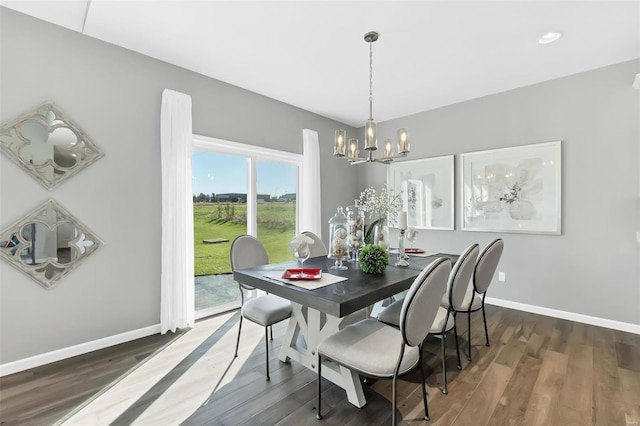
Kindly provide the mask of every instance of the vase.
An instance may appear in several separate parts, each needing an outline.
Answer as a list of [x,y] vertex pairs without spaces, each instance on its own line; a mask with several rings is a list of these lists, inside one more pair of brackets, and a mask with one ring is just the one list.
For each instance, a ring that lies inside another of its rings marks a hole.
[[349,262],[358,262],[358,254],[360,250],[364,245],[364,215],[358,203],[358,200],[355,200],[354,205],[349,206],[346,208],[346,212],[348,224],[348,230],[347,243],[350,251]]
[[373,231],[373,244],[380,246],[387,250],[388,250],[390,246],[389,241],[389,237],[388,228],[385,220],[381,219],[375,225]]
[[335,265],[330,267],[330,269],[345,270],[349,268],[341,263],[348,259],[349,249],[347,244],[348,230],[348,223],[346,215],[343,212],[343,208],[339,206],[334,216],[329,220],[330,228],[330,238],[328,258],[335,259]]

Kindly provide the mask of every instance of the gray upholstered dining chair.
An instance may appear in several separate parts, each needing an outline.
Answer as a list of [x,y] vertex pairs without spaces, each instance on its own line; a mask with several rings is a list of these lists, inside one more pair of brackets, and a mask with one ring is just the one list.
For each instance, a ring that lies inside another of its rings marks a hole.
[[317,381],[317,418],[322,420],[321,407],[321,370],[323,357],[349,369],[355,370],[369,377],[392,378],[392,425],[395,425],[396,409],[396,381],[398,376],[407,373],[419,365],[422,376],[422,392],[425,415],[425,420],[429,420],[428,407],[422,358],[422,344],[428,333],[428,324],[432,323],[439,308],[439,302],[446,289],[447,278],[451,270],[451,261],[446,258],[438,258],[422,270],[411,286],[403,302],[399,319],[399,329],[370,318],[351,324],[320,342],[317,349],[318,354]]
[[[243,317],[264,327],[265,331],[266,373],[266,379],[269,380],[269,341],[268,331],[273,325],[290,317],[292,313],[292,309],[290,301],[274,295],[268,295],[251,298],[245,302],[245,291],[255,290],[255,288],[244,283],[238,282],[241,294],[241,312],[235,354],[237,358]],[[264,265],[269,263],[268,255],[261,242],[251,235],[240,235],[233,240],[230,251],[230,259],[232,270],[240,269]],[[271,340],[273,335],[271,330]]]
[[[467,359],[471,362],[471,313],[482,310],[486,342],[486,346],[490,346],[485,309],[485,299],[488,288],[491,283],[504,248],[504,243],[502,239],[498,238],[489,243],[482,251],[479,256],[474,269],[472,281],[473,285],[469,289],[461,305],[459,312],[467,313],[468,317],[468,350]],[[447,301],[443,301],[443,306],[447,307]]]
[[328,251],[325,245],[322,241],[318,235],[310,231],[305,231],[301,233],[315,240],[313,244],[309,245],[310,251],[310,257],[328,256]]
[[[477,244],[472,244],[462,253],[454,265],[449,276],[446,292],[441,298],[441,302],[446,299],[448,302],[448,307],[440,306],[436,316],[429,330],[429,334],[441,339],[443,385],[442,394],[448,394],[447,383],[445,340],[448,333],[454,331],[457,359],[457,368],[462,369],[456,325],[456,312],[455,307],[460,308],[466,294],[477,258],[479,249]],[[399,324],[400,313],[403,299],[394,302],[379,314],[378,320],[384,323],[396,326]]]

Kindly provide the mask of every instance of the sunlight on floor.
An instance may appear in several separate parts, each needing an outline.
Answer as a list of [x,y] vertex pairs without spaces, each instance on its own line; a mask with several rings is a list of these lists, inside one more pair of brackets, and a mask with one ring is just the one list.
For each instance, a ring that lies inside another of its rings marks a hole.
[[[233,354],[238,328],[237,321],[217,340],[207,344],[218,329],[233,318],[237,313],[233,312],[197,322],[195,327],[173,342],[142,365],[122,378],[115,384],[80,408],[75,413],[59,424],[66,425],[107,425],[115,421],[141,425],[177,424],[183,421],[209,400],[215,391],[234,379],[256,347],[264,342],[264,328],[248,321],[244,321],[238,357],[234,362]],[[150,398],[154,401],[145,407]]]

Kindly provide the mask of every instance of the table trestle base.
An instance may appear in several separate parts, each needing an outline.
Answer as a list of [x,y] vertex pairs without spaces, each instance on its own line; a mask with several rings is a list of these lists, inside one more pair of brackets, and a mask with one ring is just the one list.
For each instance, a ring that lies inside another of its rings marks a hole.
[[[341,328],[344,319],[321,313],[320,311],[292,302],[293,311],[286,332],[279,356],[281,362],[286,362],[291,359],[297,361],[316,373],[316,366],[318,359],[316,348],[323,339],[337,332]],[[359,408],[363,407],[366,403],[361,381],[358,373],[349,369],[323,359],[323,365],[321,371],[322,376],[346,391],[348,402]],[[301,333],[307,348],[297,344]]]

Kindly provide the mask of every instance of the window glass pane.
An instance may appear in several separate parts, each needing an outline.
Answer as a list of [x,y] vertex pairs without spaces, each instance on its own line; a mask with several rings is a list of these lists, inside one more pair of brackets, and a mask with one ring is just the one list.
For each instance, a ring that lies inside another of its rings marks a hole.
[[289,246],[290,240],[295,236],[296,228],[296,222],[298,167],[294,165],[264,161],[257,161],[256,169],[257,183],[257,238],[262,242],[266,249],[271,263],[286,261],[294,258]]
[[[231,242],[240,234],[254,234],[265,245],[272,263],[294,259],[287,243],[295,235],[299,156],[272,152],[232,142],[218,140],[204,141],[196,137],[192,158],[194,218],[195,296],[196,319],[241,306],[238,285],[232,279],[229,253]],[[249,175],[257,182],[255,187],[247,181]],[[247,209],[247,197],[251,197],[252,210]],[[285,163],[278,163],[283,156]],[[251,293],[244,297],[253,297]],[[247,157],[249,151],[252,158]]]
[[242,157],[194,150],[192,154],[192,182],[194,197],[194,237],[195,305],[196,311],[240,301],[240,295],[237,284],[232,279],[229,253],[231,242],[239,235],[247,233],[247,214],[246,205],[247,183],[247,159]]

